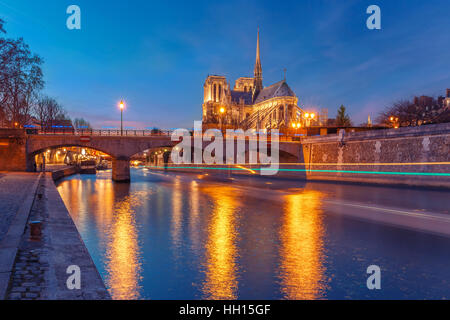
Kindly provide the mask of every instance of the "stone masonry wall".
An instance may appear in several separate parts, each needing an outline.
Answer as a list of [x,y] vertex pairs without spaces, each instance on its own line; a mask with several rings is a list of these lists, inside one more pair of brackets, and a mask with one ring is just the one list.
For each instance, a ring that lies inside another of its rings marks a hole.
[[22,130],[15,130],[7,129],[9,130],[0,129],[0,170],[5,171],[27,171],[26,148],[26,144],[27,142],[25,134]]
[[302,145],[307,175],[308,180],[333,180],[413,185],[432,186],[438,187],[445,186],[450,187],[450,167],[449,163],[450,139],[450,124],[441,124],[410,128],[406,128],[361,132],[340,136],[336,135],[320,137],[312,137],[304,140]]

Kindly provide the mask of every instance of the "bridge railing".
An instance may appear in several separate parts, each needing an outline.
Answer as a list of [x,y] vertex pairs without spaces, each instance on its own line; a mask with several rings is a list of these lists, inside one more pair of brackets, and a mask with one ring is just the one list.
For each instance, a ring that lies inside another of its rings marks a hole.
[[[26,129],[26,134],[45,135],[67,135],[90,136],[116,136],[139,137],[151,136],[155,137],[160,136],[170,136],[173,131],[171,130],[123,130],[123,131],[115,129],[73,129],[58,128],[54,129]],[[299,142],[303,136],[287,131],[285,132],[280,132],[278,135],[279,141],[295,142]],[[227,136],[224,131],[223,136],[225,140]],[[270,135],[267,137],[270,142],[271,139]],[[191,130],[191,135],[193,134]]]
[[26,134],[51,135],[69,135],[92,136],[170,136],[173,131],[167,130],[133,130],[125,129],[127,130],[107,129],[28,129]]

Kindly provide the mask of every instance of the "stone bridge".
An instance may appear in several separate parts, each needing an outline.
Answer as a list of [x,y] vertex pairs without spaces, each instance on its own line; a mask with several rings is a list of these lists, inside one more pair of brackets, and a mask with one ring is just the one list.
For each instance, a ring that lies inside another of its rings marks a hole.
[[[344,181],[362,183],[393,184],[398,185],[441,187],[450,188],[450,123],[443,123],[393,129],[363,131],[302,138],[300,142],[279,141],[280,169],[276,177],[310,180]],[[124,136],[117,135],[105,136],[103,131],[97,131],[87,136],[71,134],[27,134],[24,130],[0,129],[0,171],[33,171],[35,155],[48,149],[75,146],[95,149],[110,155],[113,160],[113,169],[112,178],[117,181],[126,181],[130,179],[129,160],[134,155],[148,149],[174,146],[178,141],[173,142],[168,134],[154,135],[150,132],[137,132]],[[202,150],[211,142],[203,141]],[[246,151],[250,148],[246,142]]]
[[[180,142],[178,141],[171,141],[170,135],[136,136],[120,136],[96,135],[82,136],[74,134],[27,134],[22,130],[8,130],[4,129],[0,131],[0,170],[13,171],[31,171],[35,170],[35,155],[39,154],[49,149],[77,146],[97,150],[109,155],[112,159],[112,178],[116,181],[128,181],[130,178],[130,158],[134,155],[149,149],[164,147],[172,147]],[[293,161],[299,160],[300,143],[296,142],[280,142],[280,153]],[[203,142],[203,148],[210,143],[211,142]],[[248,151],[248,142],[246,146]]]

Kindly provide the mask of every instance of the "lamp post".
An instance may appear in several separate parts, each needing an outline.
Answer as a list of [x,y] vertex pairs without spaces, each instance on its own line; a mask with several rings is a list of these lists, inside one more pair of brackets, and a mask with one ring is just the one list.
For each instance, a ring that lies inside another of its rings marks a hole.
[[306,124],[306,126],[310,127],[308,126],[310,126],[310,121],[312,121],[314,119],[315,115],[314,113],[305,113],[304,116]]
[[294,130],[294,135],[298,134],[298,131],[301,127],[301,123],[299,122],[295,123],[295,122],[292,123],[292,127]]
[[223,133],[223,116],[225,112],[225,108],[223,107],[222,106],[219,110],[219,111],[221,115],[220,116],[220,120],[221,126],[220,124],[221,130],[222,135]]
[[123,115],[124,103],[122,99],[119,105],[121,112],[121,137],[123,134]]
[[397,117],[391,116],[389,119],[391,123],[391,124],[396,130],[399,126],[399,118]]

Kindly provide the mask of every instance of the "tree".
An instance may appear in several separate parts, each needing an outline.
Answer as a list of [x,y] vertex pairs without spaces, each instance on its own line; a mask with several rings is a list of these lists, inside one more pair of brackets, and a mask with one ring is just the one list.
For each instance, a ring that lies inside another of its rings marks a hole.
[[4,29],[3,28],[4,22],[0,17],[0,33],[6,33]]
[[89,122],[82,118],[75,118],[74,121],[74,127],[77,129],[90,129],[92,128]]
[[[0,115],[3,115],[3,123],[9,123],[10,126],[22,126],[30,120],[32,108],[37,99],[38,92],[42,89],[44,84],[42,71],[41,69],[42,59],[38,56],[32,53],[27,45],[22,38],[16,39],[12,39],[0,38],[0,103],[2,108]],[[3,26],[3,19],[0,22],[0,33],[5,33]]]
[[444,122],[448,121],[448,113],[446,116],[445,108],[438,103],[436,99],[424,96],[425,103],[416,97],[414,101],[406,100],[400,100],[395,102],[390,106],[389,106],[382,112],[378,116],[377,121],[382,124],[392,127],[403,126],[418,126],[423,124]]
[[341,105],[339,109],[338,110],[336,120],[336,125],[339,126],[344,127],[348,127],[352,125],[352,123],[349,116],[346,113],[346,109],[344,105]]
[[39,122],[42,127],[50,127],[55,120],[64,120],[68,119],[66,112],[62,106],[53,98],[46,96],[39,98],[35,104],[33,109],[33,113],[36,118]]

